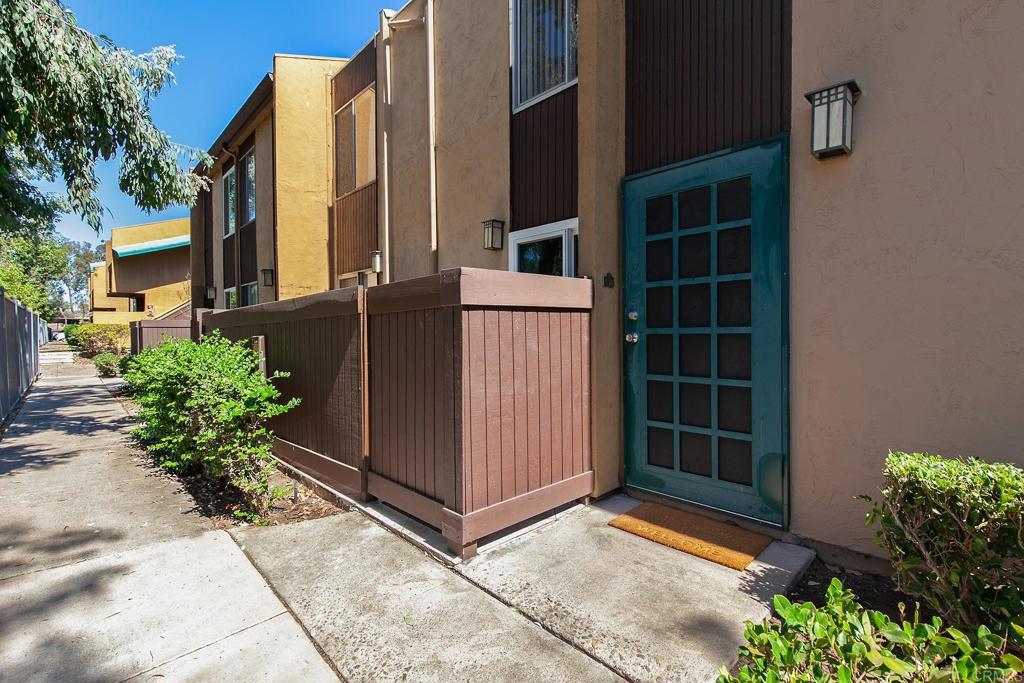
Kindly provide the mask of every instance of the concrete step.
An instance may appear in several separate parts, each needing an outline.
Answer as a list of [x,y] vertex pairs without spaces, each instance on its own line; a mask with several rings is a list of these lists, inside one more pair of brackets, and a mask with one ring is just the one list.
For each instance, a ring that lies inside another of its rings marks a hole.
[[73,353],[69,351],[70,352],[58,352],[40,353],[40,364],[54,364],[73,363],[74,359]]

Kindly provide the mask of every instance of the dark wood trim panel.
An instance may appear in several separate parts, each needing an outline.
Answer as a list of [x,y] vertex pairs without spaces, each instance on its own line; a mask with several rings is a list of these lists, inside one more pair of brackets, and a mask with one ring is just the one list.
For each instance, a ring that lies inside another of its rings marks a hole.
[[275,457],[288,465],[297,469],[333,489],[357,499],[365,499],[363,481],[363,474],[359,469],[332,459],[319,453],[277,437],[272,447]]
[[635,0],[626,2],[626,174],[637,173],[769,137],[790,130],[791,64],[791,0]]
[[333,209],[334,213],[336,261],[337,275],[341,275],[366,270],[371,267],[371,252],[377,249],[377,182],[372,181],[336,200]]
[[215,329],[228,328],[246,325],[261,325],[343,315],[356,315],[364,309],[365,290],[358,286],[324,292],[297,298],[265,303],[238,309],[222,310],[207,314],[204,318],[204,328],[207,332]]
[[332,114],[343,106],[368,86],[375,83],[377,63],[375,41],[371,41],[346,63],[338,73],[332,78]]
[[511,230],[526,228],[576,217],[578,212],[578,86],[573,85],[511,116]]

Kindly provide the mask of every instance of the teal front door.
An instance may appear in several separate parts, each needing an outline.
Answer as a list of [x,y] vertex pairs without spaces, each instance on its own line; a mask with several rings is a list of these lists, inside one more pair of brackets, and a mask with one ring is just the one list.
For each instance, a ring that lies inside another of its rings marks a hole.
[[627,178],[624,183],[624,297],[626,441],[626,484],[777,525],[786,524],[788,421],[787,360],[787,138],[776,139]]

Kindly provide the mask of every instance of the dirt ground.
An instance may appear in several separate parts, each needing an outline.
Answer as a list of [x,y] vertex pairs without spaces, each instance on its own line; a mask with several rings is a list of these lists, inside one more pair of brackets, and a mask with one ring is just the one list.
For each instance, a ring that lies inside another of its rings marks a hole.
[[[859,603],[865,608],[880,611],[895,619],[900,618],[899,604],[903,603],[908,618],[913,615],[916,599],[898,591],[892,578],[849,570],[823,562],[817,558],[811,565],[799,583],[790,592],[788,597],[795,602],[809,601],[817,605],[824,605],[826,591],[832,578],[839,578],[843,585],[855,594]],[[931,612],[922,606],[920,613],[922,619],[930,618]]]

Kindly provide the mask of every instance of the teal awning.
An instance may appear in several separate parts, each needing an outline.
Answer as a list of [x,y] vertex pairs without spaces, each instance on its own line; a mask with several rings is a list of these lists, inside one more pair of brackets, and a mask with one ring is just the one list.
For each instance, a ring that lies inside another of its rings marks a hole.
[[173,237],[126,245],[122,245],[113,247],[113,251],[117,256],[122,257],[132,256],[182,247],[190,245],[190,236],[187,235]]

